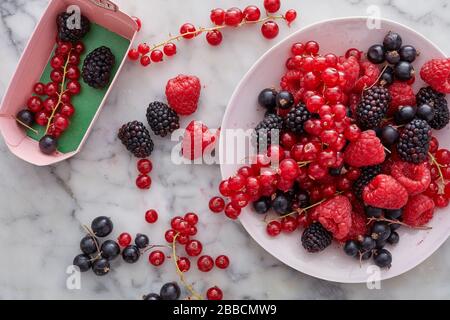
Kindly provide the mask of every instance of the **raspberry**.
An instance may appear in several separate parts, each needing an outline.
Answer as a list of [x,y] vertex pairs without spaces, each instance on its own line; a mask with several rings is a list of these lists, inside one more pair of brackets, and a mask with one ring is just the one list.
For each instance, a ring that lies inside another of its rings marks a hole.
[[352,225],[349,233],[346,238],[341,240],[344,242],[348,240],[356,240],[361,236],[367,234],[367,220],[366,216],[364,212],[357,212],[354,210],[351,215],[352,219]]
[[294,99],[296,104],[303,100],[304,89],[301,88],[300,84],[303,78],[303,74],[301,71],[297,70],[290,70],[282,77],[280,85],[282,89],[282,90],[287,91],[294,95]]
[[369,130],[362,133],[359,139],[351,143],[347,148],[344,155],[346,163],[353,167],[359,168],[364,167],[377,165],[383,163],[385,159],[385,153],[384,148],[379,139],[373,130]]
[[400,106],[416,106],[416,97],[414,93],[413,88],[409,85],[404,82],[395,81],[389,88],[389,92],[391,95],[392,100],[389,106],[388,113],[388,117],[392,117],[398,110]]
[[350,109],[353,115],[355,114],[358,106],[362,99],[362,98],[360,94],[351,94],[349,98],[350,104]]
[[215,136],[211,134],[208,127],[201,122],[197,121],[192,121],[186,129],[184,137],[182,144],[182,152],[183,156],[187,159],[194,160],[200,158],[203,154],[206,148],[210,145],[215,142]]
[[361,68],[361,72],[362,76],[357,80],[353,89],[354,94],[355,93],[362,93],[364,89],[373,86],[377,81],[380,75],[380,71],[378,67],[374,64],[370,62],[366,61],[367,62],[362,62],[360,66]]
[[350,202],[347,197],[343,196],[337,196],[323,203],[314,209],[311,216],[313,220],[321,223],[323,227],[330,231],[337,240],[341,240],[348,236],[352,223],[352,207]]
[[423,163],[417,165],[405,162],[399,162],[394,163],[391,168],[391,175],[401,184],[402,184],[407,191],[409,195],[416,195],[421,193],[427,190],[431,182],[431,177],[430,170],[427,165],[428,164]]
[[408,200],[408,193],[406,189],[398,182],[391,176],[382,174],[374,178],[365,188],[363,192],[363,199],[366,204],[377,208],[393,210],[403,208],[406,204]]
[[347,59],[341,57],[341,61],[337,64],[337,69],[345,73],[344,80],[345,78],[345,85],[343,85],[343,90],[347,93],[351,92],[354,87],[356,82],[358,79],[360,72],[360,66],[358,60],[353,56],[351,56]]
[[432,199],[425,195],[421,194],[412,197],[409,201],[403,211],[403,222],[410,226],[414,227],[418,227],[423,226],[429,222],[433,217],[435,205]]
[[420,72],[421,78],[435,90],[442,93],[450,94],[450,58],[445,59],[435,59],[431,60],[424,64]]
[[168,81],[166,88],[166,94],[168,102],[172,109],[180,115],[188,115],[192,114],[197,110],[201,89],[201,85],[200,81],[197,77],[193,76],[180,75],[175,78]]

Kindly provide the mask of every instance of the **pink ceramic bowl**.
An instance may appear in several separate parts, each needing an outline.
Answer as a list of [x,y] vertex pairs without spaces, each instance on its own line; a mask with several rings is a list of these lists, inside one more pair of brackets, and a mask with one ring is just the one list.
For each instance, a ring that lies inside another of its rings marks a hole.
[[[321,46],[321,54],[331,52],[342,55],[350,48],[355,47],[365,51],[370,45],[381,42],[387,32],[391,30],[401,33],[405,44],[414,45],[422,53],[415,64],[417,70],[429,59],[446,57],[444,53],[434,44],[410,28],[392,21],[382,20],[380,29],[368,30],[365,17],[354,17],[329,20],[309,26],[298,31],[278,44],[261,57],[244,77],[232,97],[223,120],[222,133],[229,129],[252,129],[263,117],[264,112],[258,107],[257,98],[260,91],[267,87],[279,87],[280,79],[286,70],[284,64],[289,55],[291,45],[295,42],[318,41]],[[320,254],[308,254],[300,245],[301,232],[297,232],[289,236],[283,235],[273,240],[266,233],[265,224],[260,216],[254,213],[251,208],[246,208],[241,215],[242,224],[252,237],[264,248],[279,260],[299,271],[315,277],[331,281],[346,283],[361,283],[372,279],[373,271],[370,261],[362,264],[346,256],[337,242]],[[426,259],[446,241],[450,234],[450,215],[448,210],[438,210],[430,225],[434,229],[427,231],[416,231],[403,228],[399,231],[401,238],[399,245],[389,248],[393,255],[393,265],[389,270],[381,270],[380,279],[388,279],[402,274],[415,267]],[[224,178],[232,176],[241,165],[237,164],[222,164],[221,171]],[[449,147],[450,143],[448,128],[436,133],[442,146]],[[230,146],[221,144],[221,157],[232,151]],[[415,90],[425,85],[419,78],[415,85]]]

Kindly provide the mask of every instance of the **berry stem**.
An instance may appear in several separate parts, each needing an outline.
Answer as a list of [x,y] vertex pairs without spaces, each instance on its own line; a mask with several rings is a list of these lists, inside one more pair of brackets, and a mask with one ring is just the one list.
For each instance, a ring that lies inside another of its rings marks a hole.
[[177,233],[174,238],[173,240],[172,247],[173,259],[176,269],[176,271],[179,276],[181,281],[186,288],[191,294],[194,297],[198,300],[203,300],[203,298],[200,294],[196,292],[192,286],[193,285],[188,284],[186,280],[185,279],[184,274],[180,269],[178,265],[178,257],[176,251],[176,241],[177,239],[180,235],[180,233]]
[[36,134],[38,134],[38,131],[35,129],[22,122],[22,121],[15,117],[11,115],[4,114],[0,114],[0,117],[3,118],[9,118],[13,119],[18,123],[27,129],[31,131]]
[[[226,25],[217,26],[208,28],[201,27],[197,30],[176,35],[177,36],[172,36],[163,42],[154,45],[150,48],[150,52],[145,55],[150,55],[151,51],[160,48],[173,41],[178,41],[182,39],[186,36],[194,35],[195,36],[199,35],[205,32],[220,30],[229,27]],[[266,17],[256,21],[245,21],[245,20],[235,27],[240,27],[246,25],[250,25],[254,24],[263,23],[270,20],[276,20],[285,19],[284,15],[270,15]]]
[[310,206],[305,208],[301,208],[295,211],[285,215],[279,217],[279,218],[271,220],[268,222],[266,223],[270,224],[272,222],[278,221],[282,219],[296,214],[299,214],[308,213],[306,212],[320,205],[329,199],[323,199],[323,200]]
[[[98,241],[94,241],[97,249],[97,255],[96,257],[91,260],[93,261],[98,260],[101,256],[101,250],[97,242]],[[90,228],[85,225],[83,225],[83,227],[90,236],[94,239],[96,239],[96,237],[94,233]]]
[[387,222],[391,225],[392,224],[398,224],[402,226],[404,226],[411,229],[422,230],[430,230],[433,228],[428,226],[418,227],[414,227],[407,224],[403,222],[397,220],[393,220],[385,218],[375,218],[371,217],[373,218],[369,218],[368,224],[372,223],[373,221],[382,222]]
[[67,68],[69,64],[70,58],[70,54],[72,53],[73,49],[73,47],[69,52],[67,58],[63,71],[63,79],[62,79],[60,92],[58,94],[58,101],[55,107],[52,111],[51,115],[48,120],[48,123],[46,129],[45,134],[46,136],[51,125],[53,119],[59,106],[61,105],[62,101],[62,95],[67,91],[63,91],[64,89],[67,76]]
[[429,156],[433,165],[434,163],[436,166],[437,167],[441,182],[445,185],[445,181],[441,168],[441,166],[435,157],[429,152]]

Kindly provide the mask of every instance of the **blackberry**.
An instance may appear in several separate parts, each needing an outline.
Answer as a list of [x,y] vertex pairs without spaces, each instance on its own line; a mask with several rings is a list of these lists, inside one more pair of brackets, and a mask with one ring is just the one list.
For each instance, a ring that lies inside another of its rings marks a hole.
[[154,145],[149,132],[145,127],[143,123],[137,121],[133,121],[126,124],[122,126],[118,133],[118,137],[126,147],[128,151],[129,151],[139,158],[146,158],[150,156],[153,150]]
[[361,169],[361,174],[359,178],[354,182],[353,186],[353,190],[356,196],[361,199],[364,188],[377,176],[381,173],[382,169],[380,165],[376,165],[378,166],[365,167]]
[[296,134],[303,134],[304,132],[304,126],[305,122],[311,118],[311,115],[304,104],[300,104],[289,112],[285,119],[285,127],[291,131]]
[[429,124],[424,120],[419,119],[415,119],[405,126],[403,131],[400,136],[400,139],[397,145],[398,152],[401,159],[407,162],[418,164],[423,162],[427,160],[428,156],[429,146],[431,138],[431,128]]
[[112,73],[112,70],[115,63],[115,57],[111,51],[108,47],[103,46],[96,49],[87,55],[82,70],[82,76],[84,81],[90,86],[97,89],[105,88],[109,84]]
[[391,98],[388,89],[380,86],[375,86],[370,89],[364,92],[362,100],[358,106],[356,112],[356,119],[360,127],[364,130],[373,129],[379,126],[381,122],[385,116],[387,112]]
[[74,43],[80,41],[90,30],[91,24],[88,18],[81,14],[80,24],[80,28],[76,28],[76,26],[72,25],[72,19],[71,19],[75,13],[75,11],[71,13],[64,12],[59,14],[56,19],[58,31],[58,37],[60,41]]
[[[262,149],[267,149],[268,146],[271,145],[272,141],[272,134],[276,134],[279,140],[280,131],[283,129],[283,119],[275,114],[268,114],[258,125],[255,129],[254,135],[253,139],[257,146]],[[272,130],[278,130],[278,132],[272,132]]]
[[301,239],[303,247],[310,253],[315,253],[320,252],[327,248],[327,247],[331,245],[332,241],[332,234],[328,231],[319,223],[314,223],[303,232],[302,239]]
[[160,102],[151,102],[147,110],[147,119],[150,126],[154,133],[159,136],[164,137],[172,133],[176,130],[180,128],[179,117],[176,112],[164,103]]
[[418,106],[426,104],[434,108],[434,114],[433,118],[429,123],[432,128],[438,130],[442,129],[447,126],[450,120],[450,115],[447,100],[445,99],[445,95],[434,90],[430,87],[423,87],[418,93],[416,97]]

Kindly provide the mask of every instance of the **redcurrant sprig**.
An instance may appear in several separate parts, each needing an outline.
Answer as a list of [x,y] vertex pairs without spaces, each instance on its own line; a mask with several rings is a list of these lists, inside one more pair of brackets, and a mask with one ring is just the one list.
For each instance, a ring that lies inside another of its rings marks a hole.
[[225,10],[218,8],[211,11],[210,18],[215,27],[204,27],[196,28],[192,23],[184,23],[181,27],[178,35],[172,36],[168,39],[160,43],[150,46],[145,43],[139,44],[137,48],[131,49],[128,54],[129,59],[135,61],[139,60],[142,66],[146,67],[152,63],[158,63],[164,61],[164,55],[169,57],[177,54],[177,47],[174,42],[184,39],[189,40],[194,38],[203,33],[206,33],[206,39],[209,44],[213,46],[217,46],[221,44],[223,39],[222,29],[232,27],[236,28],[252,24],[262,24],[261,29],[262,35],[268,39],[274,39],[279,33],[279,27],[275,20],[285,20],[289,26],[297,17],[297,12],[293,9],[288,10],[284,15],[274,15],[280,8],[280,0],[265,0],[264,5],[266,12],[266,17],[261,18],[261,11],[257,6],[251,5],[247,7],[242,11],[235,7]]

